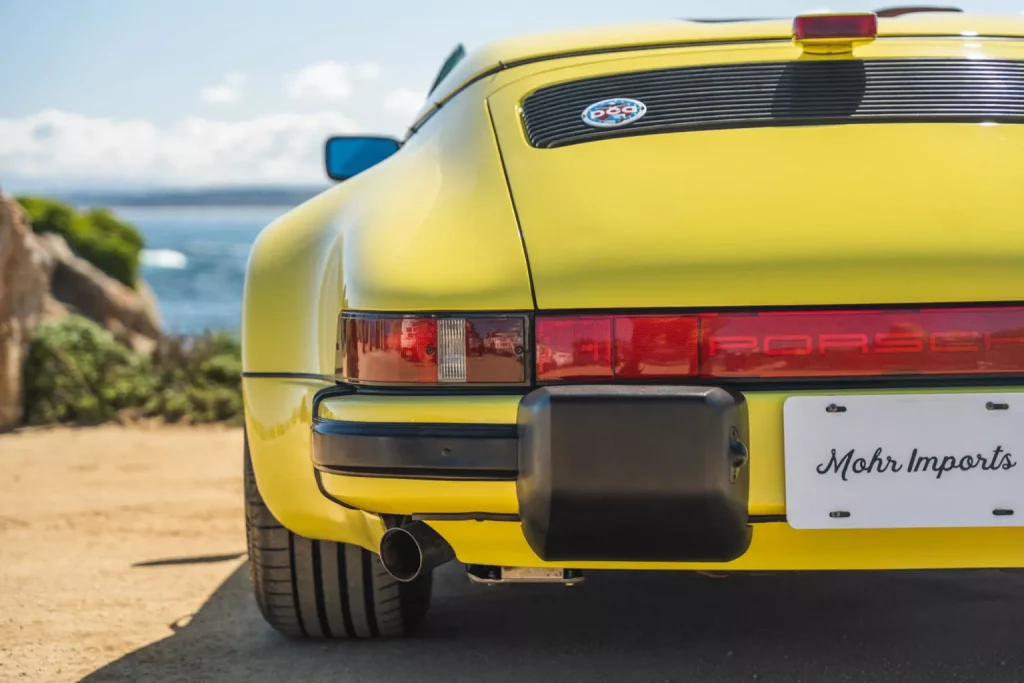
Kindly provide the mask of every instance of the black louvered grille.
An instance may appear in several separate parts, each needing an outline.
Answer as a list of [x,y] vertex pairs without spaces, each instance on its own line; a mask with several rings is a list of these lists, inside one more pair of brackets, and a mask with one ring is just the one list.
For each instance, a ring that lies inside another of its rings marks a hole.
[[[534,147],[551,148],[605,138],[652,133],[744,127],[848,123],[895,122],[991,121],[1024,123],[1024,62],[988,60],[928,60],[837,60],[704,66],[617,74],[552,85],[535,91],[524,100],[522,115],[529,141]],[[582,111],[594,102],[616,97],[637,99],[648,105],[645,116],[634,123],[614,129],[595,129],[582,122]]]

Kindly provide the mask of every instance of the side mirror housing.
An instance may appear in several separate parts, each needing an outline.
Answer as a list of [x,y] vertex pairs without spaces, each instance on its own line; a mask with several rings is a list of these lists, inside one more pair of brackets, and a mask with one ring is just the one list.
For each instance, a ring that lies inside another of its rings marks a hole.
[[399,149],[400,144],[396,139],[383,136],[337,136],[329,138],[325,145],[325,166],[328,177],[334,180],[341,181],[348,179],[388,158]]

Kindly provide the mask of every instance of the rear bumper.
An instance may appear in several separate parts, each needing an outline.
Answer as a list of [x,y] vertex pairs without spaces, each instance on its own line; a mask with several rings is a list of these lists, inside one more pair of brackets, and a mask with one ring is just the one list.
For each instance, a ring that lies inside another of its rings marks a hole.
[[[741,395],[710,387],[548,387],[527,394],[518,405],[517,425],[362,423],[315,418],[311,457],[321,479],[324,474],[384,478],[459,481],[515,482],[518,518],[531,548],[543,560],[604,561],[731,561],[743,553],[749,544],[747,500],[749,479],[747,407]],[[430,502],[426,508],[411,511],[414,516],[438,516]]]
[[[604,548],[600,554],[572,554],[545,547],[543,539],[530,538],[530,519],[542,519],[523,506],[521,444],[524,398],[516,396],[447,397],[400,397],[361,394],[325,398],[316,408],[311,449],[319,489],[326,498],[355,510],[425,519],[453,545],[460,561],[477,564],[528,566],[572,566],[581,568],[778,570],[991,567],[1024,567],[1024,528],[828,530],[824,531],[796,531],[785,522],[782,409],[789,392],[749,392],[745,397],[751,455],[747,468],[749,480],[741,528],[749,532],[749,545],[732,558],[727,551],[701,557],[678,554],[661,557],[617,554]],[[602,489],[597,514],[606,513],[595,529],[611,539],[622,531],[614,528],[636,518]],[[332,532],[320,537],[349,541]],[[515,470],[510,470],[512,448],[516,451]],[[389,425],[401,425],[397,435]]]
[[[318,381],[251,377],[243,379],[247,433],[257,484],[272,513],[287,528],[306,537],[348,543],[375,550],[385,529],[379,513],[410,516],[424,510],[436,513],[427,520],[453,546],[460,561],[473,564],[536,567],[577,567],[585,569],[656,569],[749,571],[1024,567],[1024,528],[892,529],[810,531],[793,529],[784,521],[786,512],[783,455],[782,407],[792,392],[746,392],[751,448],[748,514],[753,537],[746,552],[731,562],[544,561],[531,549],[522,531],[515,481],[443,480],[375,477],[320,473],[312,466],[310,428],[313,417],[350,422],[515,424],[521,396],[390,396],[359,394],[322,399],[313,413],[314,395],[327,384]],[[963,388],[962,392],[984,392],[992,388]],[[1001,390],[1024,392],[1024,387],[1013,386]],[[877,388],[859,393],[883,393]],[[907,393],[906,387],[890,393]]]

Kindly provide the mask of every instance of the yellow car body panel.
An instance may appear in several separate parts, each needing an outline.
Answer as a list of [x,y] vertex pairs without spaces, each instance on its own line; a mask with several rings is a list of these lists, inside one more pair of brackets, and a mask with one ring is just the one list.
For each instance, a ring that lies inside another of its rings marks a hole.
[[[790,42],[788,21],[734,26],[669,23],[605,32],[584,32],[498,44],[465,61],[442,82],[399,154],[288,213],[265,230],[254,247],[247,272],[243,322],[243,357],[247,436],[259,490],[276,517],[294,533],[376,549],[385,527],[379,513],[516,513],[516,482],[420,481],[324,474],[318,484],[311,461],[312,403],[317,391],[334,384],[338,316],[341,311],[534,311],[551,309],[905,304],[1024,300],[1024,205],[1017,198],[1024,181],[1024,126],[940,123],[803,126],[673,133],[612,139],[548,150],[529,147],[519,115],[522,99],[539,86],[601,74],[689,65],[806,59]],[[751,549],[732,563],[575,562],[580,567],[794,569],[1024,566],[1024,528],[796,531],[784,523],[755,524]],[[880,22],[881,39],[857,49],[854,59],[926,57],[1024,60],[1023,19],[925,16]],[[514,424],[520,396],[359,396],[332,397],[319,405],[319,418],[360,422]],[[751,437],[750,514],[785,514],[781,403],[797,391],[748,392]],[[465,563],[543,566],[514,521],[431,521]],[[589,181],[587,175],[612,163],[630,167],[611,187]],[[937,387],[896,392],[951,391]]]
[[[647,563],[571,562],[575,569],[659,569],[721,571],[863,570],[1020,567],[1024,561],[1018,545],[1024,538],[1023,528],[840,530],[795,530],[785,523],[765,523],[755,525],[751,546],[740,558],[728,563],[706,562],[684,563],[653,562]],[[466,563],[496,566],[565,566],[566,563],[541,562],[528,545],[518,524],[507,522],[460,522],[438,521],[431,524],[457,551],[459,560]]]
[[[489,101],[529,255],[539,309],[867,304],[1023,300],[1024,202],[1007,202],[1024,184],[1024,125],[880,124],[746,128],[621,137],[543,150],[528,145],[519,116],[520,101],[539,86],[629,70],[798,59],[801,51],[788,45],[703,48],[621,56],[571,67],[547,68],[499,90]],[[1024,58],[1024,42],[977,41],[977,49],[937,42],[879,41],[857,50],[857,57],[898,58],[935,50],[947,57]]]

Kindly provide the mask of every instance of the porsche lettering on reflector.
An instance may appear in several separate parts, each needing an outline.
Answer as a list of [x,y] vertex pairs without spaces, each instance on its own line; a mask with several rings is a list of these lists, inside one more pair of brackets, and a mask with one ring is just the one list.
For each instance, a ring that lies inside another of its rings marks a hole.
[[582,119],[585,124],[597,128],[609,128],[622,126],[630,124],[638,120],[645,114],[647,109],[646,105],[638,100],[626,98],[612,98],[593,103],[582,112]]

